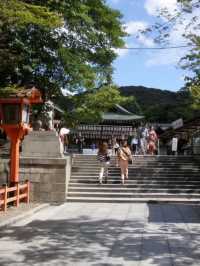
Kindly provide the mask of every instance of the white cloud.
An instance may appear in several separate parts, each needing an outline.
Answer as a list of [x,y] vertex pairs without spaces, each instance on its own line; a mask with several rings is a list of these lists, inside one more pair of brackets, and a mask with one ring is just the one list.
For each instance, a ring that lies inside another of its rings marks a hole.
[[[141,44],[147,47],[152,47],[154,46],[154,42],[153,39],[148,37],[141,33],[143,31],[149,27],[148,23],[144,21],[130,21],[124,25],[125,27],[126,32],[130,35],[132,35],[129,37],[136,38],[134,42],[139,45]],[[137,35],[137,39],[136,37]]]
[[177,13],[178,7],[177,0],[146,0],[146,1],[144,6],[146,10],[149,15],[155,16],[159,15],[160,11],[163,10],[167,10],[172,16]]
[[139,43],[148,48],[154,47],[155,45],[154,40],[151,38],[149,38],[143,35],[139,35],[138,39],[138,43]]
[[[186,45],[187,41],[183,35],[186,34],[197,32],[200,34],[200,28],[197,27],[198,23],[200,23],[200,9],[196,9],[193,13],[184,13],[184,19],[178,19],[174,25],[169,33],[169,39],[168,37],[169,46]],[[146,47],[150,48],[152,47],[156,47],[153,37],[148,37],[140,32],[143,31],[150,26],[146,21],[133,20],[128,22],[124,25],[126,32],[130,35],[127,39],[126,47]],[[161,50],[154,50],[147,53],[147,59],[146,64],[147,66],[166,65],[177,65],[182,57],[188,52],[188,48],[179,48],[181,49]],[[165,9],[172,17],[176,14],[179,7],[176,0],[145,0],[144,6],[148,14],[156,18],[160,13],[161,10]],[[129,50],[117,49],[115,51],[120,57],[124,57],[129,54]],[[199,19],[185,30],[190,21],[192,16],[196,16]],[[162,16],[160,18],[164,21],[166,21],[166,17]],[[120,0],[111,0],[117,2]]]
[[142,31],[144,30],[148,27],[148,23],[143,21],[130,21],[124,25],[125,27],[126,32],[129,34],[136,34],[139,32],[137,31]]
[[[169,46],[173,46],[186,45],[188,40],[182,35],[193,33],[200,34],[200,30],[198,26],[197,26],[200,21],[200,10],[196,8],[191,15],[191,13],[182,13],[185,15],[177,19],[174,24],[169,33],[168,42]],[[147,66],[164,65],[177,65],[182,57],[188,52],[188,48],[178,48],[180,49],[165,50],[161,50],[152,52],[148,59],[146,63]],[[173,17],[179,8],[176,0],[146,0],[145,4],[145,8],[148,14],[153,16],[157,16],[162,9],[167,10]],[[193,16],[197,16],[198,20],[189,26],[188,26]],[[165,20],[165,17],[161,15],[161,19]]]
[[181,58],[185,55],[186,49],[178,50],[180,49],[174,49],[170,50],[162,50],[154,52],[151,53],[151,56],[147,60],[145,64],[149,67],[153,66],[166,65],[172,65],[177,66],[178,62],[179,64],[180,58]]
[[[148,23],[143,21],[130,21],[124,25],[125,30],[129,35],[129,36],[125,45],[125,47],[153,47],[155,46],[154,41],[153,39],[146,36],[139,31],[141,31],[145,30],[148,26]],[[119,55],[117,56],[123,57],[127,56],[129,54],[130,50],[126,49],[114,49],[114,51]]]

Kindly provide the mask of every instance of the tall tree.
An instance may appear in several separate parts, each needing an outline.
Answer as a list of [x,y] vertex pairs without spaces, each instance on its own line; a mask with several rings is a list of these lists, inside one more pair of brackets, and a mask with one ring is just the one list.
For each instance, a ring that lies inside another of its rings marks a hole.
[[164,44],[168,43],[170,39],[170,35],[171,31],[175,32],[179,26],[184,27],[184,30],[182,36],[185,40],[185,42],[190,48],[186,53],[184,57],[181,59],[180,64],[182,68],[189,70],[190,76],[189,73],[185,80],[185,87],[184,89],[189,91],[191,95],[194,102],[193,107],[199,105],[196,103],[200,101],[199,94],[200,96],[200,30],[199,32],[200,26],[199,10],[200,8],[200,0],[177,0],[178,5],[176,10],[174,10],[173,14],[165,9],[160,11],[160,15],[165,19],[160,21],[148,29],[143,33],[148,34],[154,37],[155,41],[159,43]]
[[102,118],[102,114],[112,108],[115,104],[119,104],[126,105],[131,103],[136,99],[132,96],[126,97],[122,96],[116,86],[112,85],[106,85],[92,91],[87,92],[72,96],[65,100],[61,99],[61,105],[65,110],[65,105],[68,103],[70,111],[65,113],[65,119],[69,125],[74,127],[81,122],[84,123],[97,123],[101,122]]
[[113,48],[120,48],[123,44],[123,38],[125,35],[121,23],[121,14],[117,11],[112,9],[107,6],[104,0],[59,0],[49,0],[45,1],[37,0],[6,0],[0,2],[0,34],[1,38],[0,51],[0,61],[3,62],[0,66],[0,88],[4,88],[13,84],[21,85],[25,85],[32,82],[42,88],[48,97],[60,93],[61,88],[64,89],[77,92],[111,83],[112,79],[112,69],[111,65],[116,56]]

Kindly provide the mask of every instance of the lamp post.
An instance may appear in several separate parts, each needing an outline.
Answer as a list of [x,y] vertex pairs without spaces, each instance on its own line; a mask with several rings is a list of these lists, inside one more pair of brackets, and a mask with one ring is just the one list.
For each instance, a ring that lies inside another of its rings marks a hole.
[[21,139],[27,134],[30,129],[29,123],[30,109],[31,104],[36,103],[40,103],[42,102],[40,93],[37,89],[33,88],[29,90],[23,92],[25,93],[19,96],[17,94],[15,97],[5,98],[0,98],[0,127],[5,131],[11,142],[10,175],[10,184],[14,184],[19,182],[19,147]]

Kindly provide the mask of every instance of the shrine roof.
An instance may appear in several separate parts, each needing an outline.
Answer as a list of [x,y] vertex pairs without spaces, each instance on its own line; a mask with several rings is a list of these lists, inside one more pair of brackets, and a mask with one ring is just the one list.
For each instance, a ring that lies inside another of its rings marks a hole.
[[105,122],[105,120],[109,120],[111,121],[113,120],[118,121],[116,120],[123,121],[139,120],[140,120],[144,118],[144,116],[141,116],[133,114],[123,114],[113,113],[109,112],[111,113],[104,113],[102,116],[102,118]]
[[33,86],[32,88],[28,89],[23,88],[15,89],[11,89],[9,88],[1,91],[0,99],[3,101],[4,98],[6,100],[11,99],[11,101],[15,99],[20,99],[24,98],[28,99],[31,103],[42,103],[42,101],[41,94],[39,90]]

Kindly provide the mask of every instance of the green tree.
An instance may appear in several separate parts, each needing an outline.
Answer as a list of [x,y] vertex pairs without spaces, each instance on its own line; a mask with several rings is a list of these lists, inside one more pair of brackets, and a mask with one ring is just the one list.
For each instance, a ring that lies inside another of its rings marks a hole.
[[183,58],[182,57],[183,68],[188,69],[192,74],[192,75],[186,78],[186,80],[185,89],[189,91],[193,100],[193,102],[192,107],[195,109],[199,109],[200,111],[200,36],[194,35],[190,35],[189,37],[191,42],[194,46],[188,54]]
[[[145,34],[149,34],[154,36],[155,41],[159,43],[168,43],[170,38],[170,33],[172,29],[176,31],[176,25],[184,25],[185,29],[183,36],[187,44],[191,47],[189,51],[187,51],[185,56],[180,60],[180,66],[184,69],[190,70],[188,75],[185,79],[185,85],[184,89],[190,92],[190,98],[188,100],[188,104],[187,109],[191,111],[191,107],[199,110],[200,92],[200,35],[199,37],[200,20],[196,12],[200,7],[200,0],[192,1],[194,0],[178,0],[179,7],[173,15],[167,11],[162,9],[161,14],[164,18],[165,16],[165,21],[157,23],[150,28],[146,30]],[[190,13],[190,20],[188,16],[186,21],[185,19],[185,15]],[[194,99],[193,100],[193,105],[190,104],[190,99]]]
[[84,93],[71,97],[71,101],[70,108],[72,108],[71,112],[66,112],[65,119],[70,126],[74,126],[80,123],[97,123],[101,122],[103,113],[114,107],[115,104],[128,104],[133,102],[133,97],[127,97],[121,96],[119,91],[116,86],[110,85],[105,85],[100,88],[86,93]]
[[112,62],[117,56],[113,48],[118,48],[123,46],[123,38],[125,35],[121,23],[121,14],[117,11],[112,9],[107,6],[104,0],[63,0],[59,1],[55,0],[49,0],[45,1],[37,0],[6,0],[0,2],[0,59],[1,63],[0,68],[0,89],[4,88],[8,86],[17,85],[21,86],[32,83],[43,89],[47,97],[59,94],[62,88],[71,91],[79,92],[99,86],[103,84],[112,82]]

